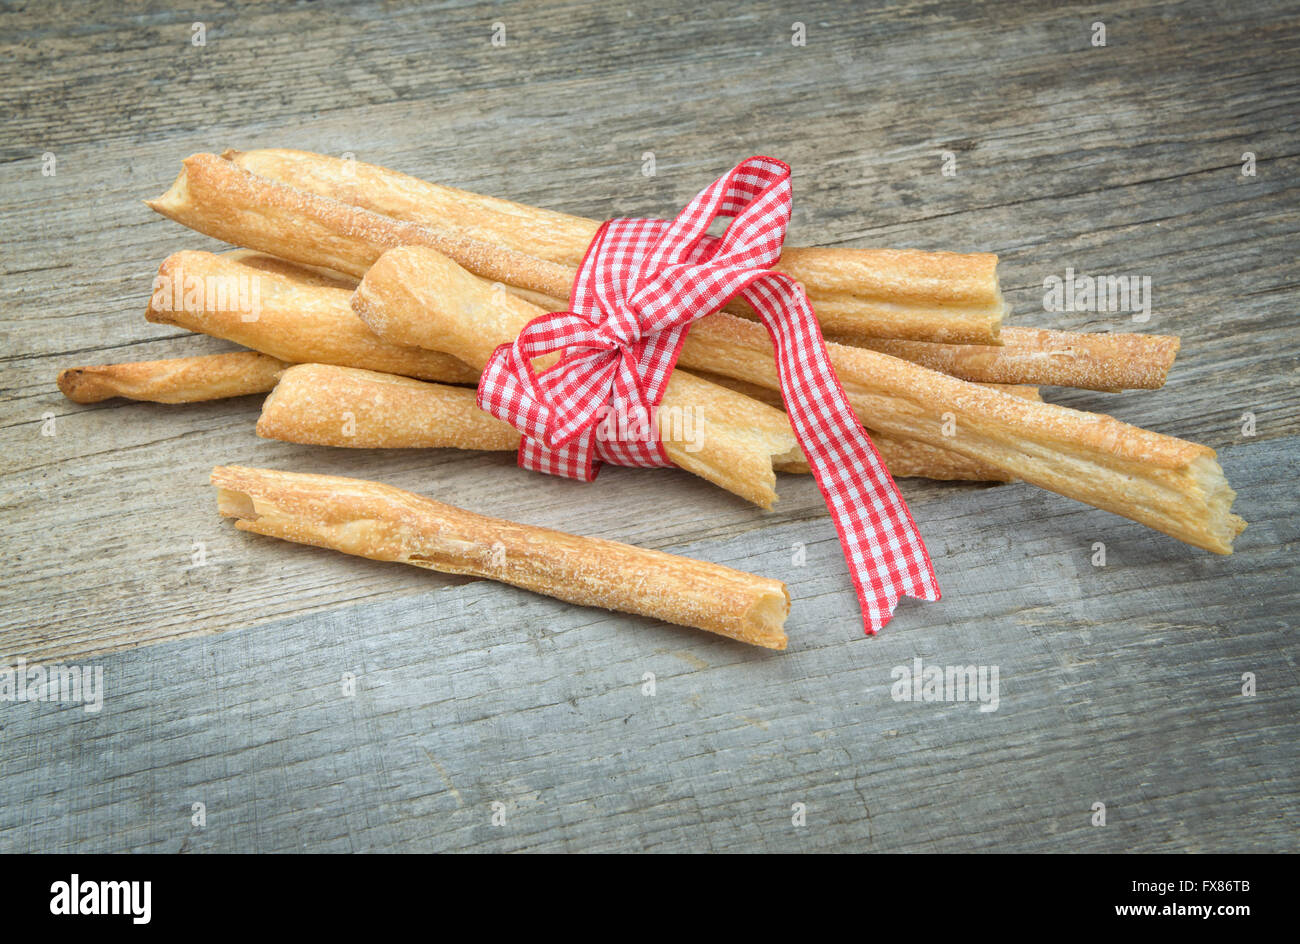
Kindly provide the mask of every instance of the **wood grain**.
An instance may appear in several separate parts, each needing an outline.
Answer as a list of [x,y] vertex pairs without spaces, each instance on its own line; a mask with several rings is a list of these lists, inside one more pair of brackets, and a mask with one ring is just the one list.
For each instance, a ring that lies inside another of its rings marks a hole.
[[[1300,817],[1293,627],[1300,613],[1293,475],[1300,444],[1294,260],[1300,247],[1300,10],[1283,1],[1230,11],[1208,2],[1130,4],[1115,14],[1078,4],[904,2],[883,7],[806,2],[614,4],[225,4],[199,15],[144,2],[77,14],[34,2],[0,8],[0,266],[0,489],[6,566],[0,579],[0,664],[22,657],[104,666],[105,709],[0,702],[0,850],[958,851],[1296,851]],[[255,438],[259,397],[178,407],[115,401],[70,405],[53,384],[61,367],[220,352],[231,345],[143,321],[152,274],[171,251],[223,247],[155,217],[140,204],[171,182],[183,155],[226,148],[293,147],[356,156],[428,179],[590,217],[669,213],[739,158],[769,152],[795,167],[794,244],[997,251],[1010,325],[1180,334],[1183,346],[1165,389],[1114,395],[1047,389],[1045,398],[1215,446],[1250,526],[1224,560],[1025,485],[902,484],[936,561],[945,600],[906,606],[877,640],[862,639],[834,534],[812,481],[783,475],[777,511],[766,515],[683,473],[606,469],[590,487],[524,474],[506,456],[304,448]],[[578,610],[505,588],[385,566],[230,532],[212,511],[208,472],[221,462],[373,478],[486,513],[686,554],[785,580],[794,596],[788,653],[772,656],[651,622]],[[913,660],[1001,667],[1001,708],[893,702],[890,670]],[[1152,277],[1153,317],[1043,311],[1043,279],[1075,272]],[[207,46],[191,46],[191,22],[207,15]],[[207,829],[190,827],[191,802],[207,803]],[[1089,826],[1092,802],[1108,803],[1109,825]],[[1108,46],[1089,45],[1096,19],[1107,22]],[[1241,696],[1241,673],[1257,673],[1258,695]],[[491,802],[505,803],[507,826],[490,826]],[[794,802],[808,804],[808,826],[790,825]],[[506,23],[507,46],[490,45],[493,21]],[[791,46],[793,22],[806,24],[807,46]],[[357,695],[340,695],[342,674],[357,675]],[[1256,154],[1256,177],[1241,175],[1244,151]],[[1107,566],[1093,567],[1094,542],[1107,544]],[[940,174],[943,151],[956,156],[956,176]],[[657,695],[641,694],[644,672],[656,673]]]

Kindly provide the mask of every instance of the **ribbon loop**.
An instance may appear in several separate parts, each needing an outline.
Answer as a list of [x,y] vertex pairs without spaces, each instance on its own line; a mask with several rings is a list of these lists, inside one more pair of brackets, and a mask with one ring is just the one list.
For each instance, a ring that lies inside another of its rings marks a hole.
[[[513,344],[499,346],[481,374],[478,406],[521,431],[519,465],[534,470],[590,482],[604,461],[627,466],[659,467],[672,465],[654,433],[654,418],[690,323],[741,295],[754,309],[771,335],[783,397],[792,425],[837,528],[869,635],[888,622],[901,595],[937,601],[939,591],[929,556],[897,487],[854,413],[835,374],[812,307],[798,282],[769,268],[778,261],[792,210],[790,168],[774,158],[756,157],[743,162],[700,192],[673,220],[615,219],[600,226],[578,271],[570,298],[571,311],[543,314],[528,324]],[[533,359],[557,353],[559,360],[540,374],[534,373]],[[722,236],[712,237],[707,230],[719,217],[731,217]]]

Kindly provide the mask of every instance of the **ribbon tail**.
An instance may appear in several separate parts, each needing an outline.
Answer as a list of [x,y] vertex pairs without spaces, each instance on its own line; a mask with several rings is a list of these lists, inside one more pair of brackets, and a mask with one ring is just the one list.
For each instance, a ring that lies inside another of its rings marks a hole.
[[785,276],[771,273],[749,284],[745,296],[759,313],[773,341],[782,393],[791,422],[835,525],[859,601],[866,635],[875,635],[890,619],[902,596],[937,602],[941,595],[927,549],[893,479],[851,407],[831,364],[819,326],[801,290]]
[[[834,522],[860,605],[865,634],[874,635],[889,622],[902,596],[933,602],[942,598],[930,557],[904,501],[873,443],[859,424],[855,436],[862,441],[851,450],[857,458],[819,459],[808,462]],[[852,473],[854,469],[867,471],[860,479]],[[888,528],[881,528],[882,518],[892,521]]]
[[890,621],[903,595],[930,602],[939,601],[941,594],[928,553],[912,519],[874,445],[864,431],[861,435],[870,454],[860,461],[890,481],[889,489],[905,516],[905,522],[894,534],[883,536],[883,545],[876,540],[862,540],[861,535],[870,534],[877,521],[876,515],[860,506],[851,498],[842,497],[851,492],[843,482],[843,468],[827,467],[810,462],[810,466],[831,512],[849,568],[861,610],[865,634],[874,635]]

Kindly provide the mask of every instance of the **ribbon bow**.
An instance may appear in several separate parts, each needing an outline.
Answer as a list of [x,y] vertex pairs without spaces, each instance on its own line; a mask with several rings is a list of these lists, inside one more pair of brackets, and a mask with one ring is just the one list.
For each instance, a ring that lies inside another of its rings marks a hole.
[[[793,428],[836,525],[869,635],[888,622],[901,595],[934,601],[940,594],[927,551],[896,485],[855,415],[834,372],[811,305],[798,282],[768,268],[778,260],[792,210],[790,167],[772,158],[755,157],[742,162],[695,197],[674,220],[615,219],[601,225],[575,278],[569,311],[544,314],[531,321],[512,344],[498,346],[481,375],[478,406],[521,431],[520,467],[591,482],[602,460],[625,466],[659,467],[672,465],[653,430],[654,417],[691,322],[720,309],[733,297],[742,296],[758,314],[773,340],[782,394]],[[636,430],[636,435],[597,435],[601,421],[612,415]],[[709,225],[719,216],[732,218],[723,236],[709,236]],[[538,374],[533,359],[559,353],[560,360]]]

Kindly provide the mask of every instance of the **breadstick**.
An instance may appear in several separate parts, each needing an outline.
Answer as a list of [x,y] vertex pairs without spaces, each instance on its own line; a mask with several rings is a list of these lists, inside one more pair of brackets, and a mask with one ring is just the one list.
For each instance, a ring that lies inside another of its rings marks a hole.
[[477,408],[475,389],[431,383],[368,370],[315,364],[301,364],[288,369],[265,402],[256,428],[258,436],[294,443],[356,448],[451,448],[488,451],[515,450],[521,436],[514,428]]
[[[828,333],[825,340],[876,350],[962,379],[1002,386],[1021,385],[1061,386],[1110,392],[1129,389],[1157,389],[1163,385],[1181,344],[1177,336],[1052,331],[1003,325],[1000,332],[998,345],[935,343]],[[567,309],[567,301],[508,286],[510,292],[549,312]]]
[[[577,268],[597,223],[441,188],[374,166],[304,155],[327,162],[328,175],[309,168],[306,175],[292,173],[293,162],[276,159],[277,152],[227,152],[236,160],[259,167],[258,174],[211,154],[191,155],[171,189],[148,205],[162,214],[210,236],[292,260],[360,276],[385,249],[401,245],[422,245],[437,249],[482,278],[553,298],[567,298]],[[787,249],[777,268],[806,283],[826,330],[946,342],[995,343],[1004,308],[996,275],[996,255],[883,250],[805,249]],[[328,191],[332,196],[321,195],[272,178],[277,173]],[[475,197],[465,211],[455,211],[460,197]]]
[[115,397],[172,404],[196,402],[265,392],[273,388],[288,363],[251,350],[210,355],[161,360],[69,368],[59,372],[57,384],[66,397],[77,403],[89,404]]
[[967,380],[1005,384],[1029,384],[1065,386],[1104,391],[1127,389],[1157,389],[1163,385],[1180,346],[1179,338],[1173,336],[1099,333],[1089,334],[1003,326],[1000,346],[941,344],[920,341],[877,339],[831,335],[827,339],[868,348]]
[[221,516],[235,518],[236,528],[299,543],[328,548],[374,560],[399,562],[446,573],[470,575],[499,581],[572,603],[632,613],[701,629],[764,648],[784,649],[788,641],[783,628],[790,600],[782,582],[713,564],[597,538],[588,538],[477,515],[394,487],[364,480],[239,467],[216,467],[210,479],[219,490],[218,505]]
[[196,154],[184,160],[181,174],[165,194],[146,204],[156,211],[195,230],[230,243],[306,265],[316,266],[360,278],[384,250],[403,245],[423,245],[438,249],[486,279],[555,297],[568,297],[573,269],[456,234],[445,234],[417,224],[402,222],[281,184],[246,171],[212,154]]
[[[1008,482],[1016,479],[1006,471],[969,457],[924,443],[895,436],[875,430],[867,431],[891,474],[896,478],[912,477],[952,481]],[[783,398],[780,392],[730,377],[696,370],[698,376],[779,408],[783,406]],[[1036,387],[998,386],[1007,393],[1029,399],[1040,399]],[[784,472],[810,472],[806,462],[801,462],[798,467],[791,464],[777,467]]]
[[334,363],[453,383],[474,383],[478,372],[444,354],[396,346],[378,338],[354,317],[349,306],[353,281],[332,278],[274,258],[245,252],[216,255],[207,252],[183,251],[169,256],[161,265],[145,318],[152,322],[169,324],[223,338],[291,363]]
[[[1030,483],[1123,516],[1215,553],[1231,553],[1233,540],[1247,524],[1230,511],[1234,496],[1210,448],[1121,423],[1113,418],[1013,396],[986,385],[969,383],[875,351],[831,343],[827,345],[835,370],[856,412],[867,426],[934,445],[995,465]],[[769,339],[761,325],[720,312],[696,322],[684,343],[680,363],[777,389],[779,385]]]
[[[990,254],[788,247],[775,267],[803,283],[826,329],[850,331],[867,336],[924,338],[934,341],[994,341],[1005,308],[996,277],[997,257]],[[228,150],[221,156],[258,175],[392,218],[464,236],[577,269],[600,222],[433,184],[377,165],[296,150],[270,149],[244,152]]]
[[[288,368],[263,406],[256,433],[265,438],[300,444],[356,448],[450,448],[485,451],[514,451],[521,435],[512,427],[479,410],[472,390],[357,369],[325,365],[304,364]],[[911,476],[943,480],[1006,481],[1006,473],[951,452],[881,434],[872,436],[889,469],[897,477]],[[773,465],[780,472],[807,474],[810,470],[802,456],[774,457]],[[780,396],[762,388],[750,387],[766,401],[769,396],[779,405]],[[730,378],[719,378],[721,387],[742,384]]]
[[[1177,336],[1052,331],[1003,325],[999,334],[1000,345],[935,343],[828,333],[825,340],[876,350],[965,380],[1001,385],[1035,385],[1073,387],[1109,392],[1130,389],[1157,389],[1163,385],[1181,344]],[[547,311],[566,310],[568,302],[509,286],[509,291]]]
[[[866,428],[922,442],[984,462],[1041,487],[1133,519],[1193,545],[1219,553],[1230,553],[1232,541],[1246,523],[1229,511],[1235,494],[1227,485],[1212,449],[1124,424],[1112,418],[1030,400],[957,379],[878,352],[829,343],[832,364],[856,412]],[[540,310],[517,298],[497,292],[431,249],[408,247],[386,253],[357,287],[353,308],[376,333],[396,342],[452,351],[470,362],[504,338],[512,338]],[[680,364],[780,389],[769,336],[760,324],[719,312],[694,322],[682,349]]]
[[[789,247],[774,268],[802,281],[826,327],[875,336],[921,338],[937,341],[995,341],[1005,307],[996,276],[997,257],[990,254]],[[222,156],[260,176],[396,219],[485,242],[576,270],[599,225],[597,221],[545,210],[430,183],[380,166],[301,151],[271,149],[243,152],[228,150]],[[548,293],[556,297],[566,297],[572,275],[559,292]]]

